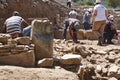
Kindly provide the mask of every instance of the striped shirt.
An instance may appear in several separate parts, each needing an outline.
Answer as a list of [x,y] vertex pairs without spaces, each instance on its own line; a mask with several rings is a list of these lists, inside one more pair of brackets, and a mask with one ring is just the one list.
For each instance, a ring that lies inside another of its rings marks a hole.
[[18,16],[13,16],[9,18],[5,21],[4,25],[5,24],[6,25],[6,29],[7,33],[12,34],[17,33],[21,33],[21,24],[24,19],[22,17]]

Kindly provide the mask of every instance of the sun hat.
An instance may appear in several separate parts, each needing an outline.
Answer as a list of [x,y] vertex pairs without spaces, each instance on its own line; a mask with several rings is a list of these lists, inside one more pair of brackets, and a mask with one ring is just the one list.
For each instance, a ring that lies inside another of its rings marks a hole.
[[96,4],[99,3],[101,3],[101,0],[96,0]]
[[14,11],[13,14],[13,16],[20,15],[18,11]]

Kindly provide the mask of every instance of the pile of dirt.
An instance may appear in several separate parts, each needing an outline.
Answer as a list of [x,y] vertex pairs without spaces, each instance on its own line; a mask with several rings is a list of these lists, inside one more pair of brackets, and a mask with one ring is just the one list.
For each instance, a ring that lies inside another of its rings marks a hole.
[[21,16],[30,23],[31,23],[32,20],[36,18],[47,18],[51,20],[53,23],[54,21],[54,19],[57,14],[60,14],[61,16],[65,16],[67,8],[58,3],[53,0],[49,0],[45,2],[41,0],[6,0],[6,4],[0,4],[1,5],[5,7],[0,7],[0,15],[1,13],[0,18],[0,25],[3,26],[3,24],[6,18],[10,17],[11,16],[13,11],[17,11],[20,12]]

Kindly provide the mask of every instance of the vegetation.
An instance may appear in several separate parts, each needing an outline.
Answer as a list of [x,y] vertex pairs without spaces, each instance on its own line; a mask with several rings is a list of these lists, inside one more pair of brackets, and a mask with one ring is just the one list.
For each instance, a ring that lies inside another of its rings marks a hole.
[[80,1],[79,0],[79,4],[82,5],[90,5],[88,6],[94,5],[94,3],[89,1],[84,1],[86,2]]
[[120,0],[108,0],[108,5],[114,8],[115,8],[119,6],[120,6]]
[[[103,3],[105,6],[110,7],[116,8],[116,7],[120,6],[120,0],[105,0]],[[73,2],[76,2],[80,4],[81,5],[86,5],[90,6],[94,5],[94,2],[92,2],[88,0],[89,1],[79,0],[73,0]]]

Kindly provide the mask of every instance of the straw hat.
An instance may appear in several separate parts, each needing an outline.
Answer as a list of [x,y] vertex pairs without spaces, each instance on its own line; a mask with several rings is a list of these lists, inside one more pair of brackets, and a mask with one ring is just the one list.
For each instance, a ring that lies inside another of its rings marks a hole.
[[18,11],[14,11],[13,14],[13,16],[17,16],[20,15]]
[[101,3],[101,0],[96,0],[96,3]]

